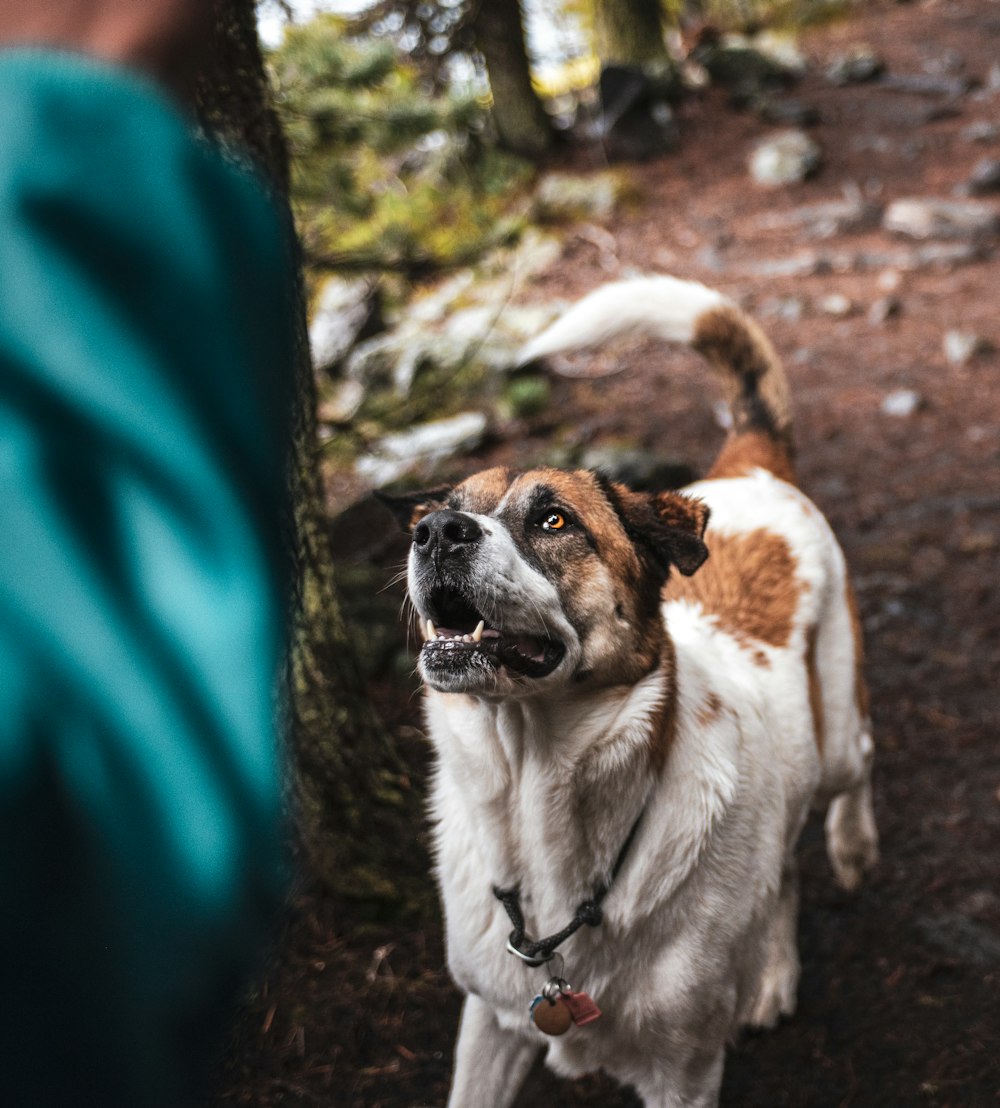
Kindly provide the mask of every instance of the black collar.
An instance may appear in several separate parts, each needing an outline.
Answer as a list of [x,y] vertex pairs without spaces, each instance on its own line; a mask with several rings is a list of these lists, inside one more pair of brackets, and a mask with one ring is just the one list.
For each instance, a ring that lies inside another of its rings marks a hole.
[[645,804],[632,826],[620,850],[608,877],[598,885],[592,897],[578,906],[572,920],[560,931],[544,939],[534,940],[526,935],[524,919],[520,904],[520,886],[505,890],[493,886],[493,892],[503,905],[514,928],[508,939],[507,949],[530,966],[540,966],[550,961],[559,945],[571,936],[584,924],[593,927],[599,926],[603,919],[602,904],[625,861],[645,811]]

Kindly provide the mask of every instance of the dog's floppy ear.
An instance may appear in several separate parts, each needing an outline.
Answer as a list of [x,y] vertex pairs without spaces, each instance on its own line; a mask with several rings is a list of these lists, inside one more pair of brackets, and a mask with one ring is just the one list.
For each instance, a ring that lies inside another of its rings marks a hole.
[[599,478],[601,486],[617,512],[630,539],[651,558],[653,563],[665,578],[673,564],[687,577],[694,573],[708,557],[708,551],[702,539],[709,517],[709,508],[698,499],[673,492],[653,494],[633,492],[624,485]]
[[664,545],[670,561],[686,576],[692,575],[708,558],[708,550],[702,539],[711,513],[709,507],[696,498],[672,492],[661,492],[654,497],[655,510],[662,530],[658,536],[658,541]]
[[452,486],[443,486],[433,489],[401,494],[391,494],[377,489],[374,493],[375,498],[392,512],[401,528],[407,532],[411,531],[422,518],[431,512],[444,508],[448,497],[452,491]]

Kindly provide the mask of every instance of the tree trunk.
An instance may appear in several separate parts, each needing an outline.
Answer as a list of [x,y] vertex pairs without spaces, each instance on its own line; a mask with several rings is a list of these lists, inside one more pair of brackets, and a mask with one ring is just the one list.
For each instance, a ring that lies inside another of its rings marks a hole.
[[659,0],[595,0],[595,26],[598,56],[602,64],[647,66],[651,65],[671,65],[664,41],[662,9]]
[[472,15],[472,28],[477,48],[484,58],[492,94],[492,114],[500,146],[531,159],[541,158],[551,146],[553,135],[551,123],[532,87],[518,0],[478,0]]
[[[296,284],[288,290],[296,327],[294,364],[284,368],[294,380],[293,439],[288,478],[293,519],[287,521],[293,571],[290,660],[286,677],[287,722],[291,746],[290,783],[300,841],[311,869],[334,890],[361,899],[393,895],[379,864],[384,817],[398,824],[399,796],[392,784],[399,768],[390,741],[370,703],[341,617],[335,589],[316,433],[316,390],[310,354],[299,256],[295,257]],[[276,199],[292,225],[288,194],[289,166],[286,143],[272,103],[257,32],[254,0],[214,0],[213,40],[197,90],[196,109],[201,126],[234,158],[251,159],[271,182]],[[298,249],[294,233],[288,239]]]

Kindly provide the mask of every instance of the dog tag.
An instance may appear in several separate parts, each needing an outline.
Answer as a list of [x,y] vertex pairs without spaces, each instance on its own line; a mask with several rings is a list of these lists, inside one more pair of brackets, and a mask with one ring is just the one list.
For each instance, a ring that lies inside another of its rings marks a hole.
[[569,1009],[561,996],[553,1000],[538,995],[533,1001],[531,1007],[531,1018],[538,1030],[549,1036],[558,1036],[564,1034],[574,1023]]
[[602,1013],[592,998],[584,992],[575,992],[567,990],[562,992],[561,999],[567,1008],[573,1023],[579,1026],[585,1026],[597,1020]]

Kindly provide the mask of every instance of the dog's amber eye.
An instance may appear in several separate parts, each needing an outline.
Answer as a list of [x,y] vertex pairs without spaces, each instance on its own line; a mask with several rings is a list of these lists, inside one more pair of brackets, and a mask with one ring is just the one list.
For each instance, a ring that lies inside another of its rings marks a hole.
[[567,521],[564,516],[560,512],[553,511],[546,515],[541,523],[542,529],[548,531],[559,531],[565,529]]

